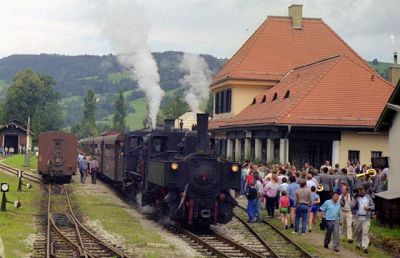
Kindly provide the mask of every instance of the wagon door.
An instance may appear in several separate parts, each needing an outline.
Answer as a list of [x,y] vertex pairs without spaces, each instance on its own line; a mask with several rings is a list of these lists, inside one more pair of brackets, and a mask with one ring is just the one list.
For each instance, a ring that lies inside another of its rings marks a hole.
[[122,139],[118,139],[120,138],[119,136],[115,143],[115,176],[114,180],[120,182],[124,181],[123,180],[123,167],[124,145],[123,137]]
[[141,151],[143,143],[143,138],[139,136],[137,136],[127,135],[125,141],[125,150],[124,154],[125,160],[125,172],[127,177],[128,177],[136,172],[137,172],[138,165],[139,153]]
[[101,141],[100,146],[100,157],[101,155],[100,164],[100,173],[105,173],[103,172],[105,168],[104,163],[104,141]]

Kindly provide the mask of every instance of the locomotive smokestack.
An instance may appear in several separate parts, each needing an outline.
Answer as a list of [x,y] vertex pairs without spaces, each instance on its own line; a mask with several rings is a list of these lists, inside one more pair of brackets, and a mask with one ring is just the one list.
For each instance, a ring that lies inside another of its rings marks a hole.
[[202,114],[198,113],[197,116],[197,153],[201,154],[204,153],[204,154],[209,152],[209,144],[208,125],[208,121],[209,115],[207,114]]
[[164,122],[164,130],[169,132],[173,130],[171,129],[173,129],[175,124],[175,120],[173,119],[165,119]]

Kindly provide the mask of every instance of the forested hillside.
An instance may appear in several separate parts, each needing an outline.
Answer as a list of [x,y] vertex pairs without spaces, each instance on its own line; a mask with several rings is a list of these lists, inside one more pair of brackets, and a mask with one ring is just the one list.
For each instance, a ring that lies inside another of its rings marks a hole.
[[[65,126],[69,126],[80,121],[82,114],[83,95],[90,89],[94,90],[97,99],[96,108],[96,118],[99,124],[110,125],[115,101],[119,92],[122,91],[128,107],[127,126],[131,129],[141,128],[143,119],[146,113],[146,104],[143,93],[138,90],[137,83],[125,73],[114,55],[94,56],[90,55],[72,56],[42,54],[40,55],[13,55],[0,60],[0,98],[4,98],[6,89],[17,72],[31,67],[36,74],[48,74],[55,78],[56,82],[55,90],[59,92],[66,123]],[[153,53],[158,65],[161,82],[161,86],[166,92],[161,108],[167,109],[166,104],[183,93],[178,81],[183,77],[183,72],[178,68],[184,52],[170,52]],[[203,55],[213,73],[217,72],[226,61],[209,55]],[[386,79],[387,77],[387,69],[390,64],[373,59],[369,64]]]
[[[131,129],[143,127],[141,123],[146,111],[146,104],[143,97],[143,93],[138,90],[137,83],[131,78],[126,75],[123,68],[119,64],[115,56],[111,55],[99,56],[81,55],[83,56],[71,56],[42,54],[40,55],[13,55],[0,60],[0,97],[4,98],[6,89],[15,74],[20,71],[30,67],[35,73],[42,74],[48,74],[55,78],[56,82],[55,90],[59,92],[67,126],[77,122],[81,119],[82,109],[82,99],[88,89],[92,89],[96,94],[97,99],[96,112],[96,118],[101,123],[110,123],[111,119],[111,115],[114,111],[114,103],[118,92],[124,92],[125,101],[128,103],[128,115],[127,124]],[[181,94],[179,79],[183,78],[183,74],[179,67],[183,53],[170,51],[161,53],[153,53],[157,63],[161,80],[161,86],[166,92],[166,97],[163,105],[174,96]],[[221,60],[209,55],[203,55],[213,73],[217,72],[226,60]]]

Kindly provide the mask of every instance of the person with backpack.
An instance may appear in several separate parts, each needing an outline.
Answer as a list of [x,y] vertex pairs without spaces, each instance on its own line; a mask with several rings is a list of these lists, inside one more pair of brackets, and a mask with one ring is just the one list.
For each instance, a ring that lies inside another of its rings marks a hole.
[[249,182],[246,193],[246,197],[248,201],[247,207],[247,211],[249,219],[249,223],[253,223],[256,221],[255,218],[256,205],[257,193],[257,189],[256,189],[254,180],[250,181],[252,182]]

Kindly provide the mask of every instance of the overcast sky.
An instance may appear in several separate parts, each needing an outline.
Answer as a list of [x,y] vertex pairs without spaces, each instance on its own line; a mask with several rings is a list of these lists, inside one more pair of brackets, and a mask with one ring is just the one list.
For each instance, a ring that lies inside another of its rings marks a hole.
[[[151,25],[149,32],[149,40],[152,51],[161,51],[174,50],[210,54],[220,57],[231,57],[235,52],[263,21],[269,15],[287,15],[287,7],[293,3],[303,3],[303,16],[322,18],[330,26],[353,48],[365,59],[370,60],[377,58],[382,61],[392,61],[393,45],[389,36],[394,35],[396,49],[400,47],[400,16],[398,12],[400,8],[400,0],[305,0],[301,1],[279,0],[142,0],[138,0],[144,7],[146,16]],[[113,53],[112,48],[108,40],[104,38],[98,25],[93,18],[94,13],[93,0],[0,0],[0,57],[16,54],[39,53],[53,53],[73,55],[84,54],[104,54]]]

